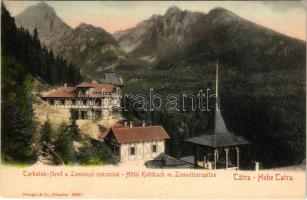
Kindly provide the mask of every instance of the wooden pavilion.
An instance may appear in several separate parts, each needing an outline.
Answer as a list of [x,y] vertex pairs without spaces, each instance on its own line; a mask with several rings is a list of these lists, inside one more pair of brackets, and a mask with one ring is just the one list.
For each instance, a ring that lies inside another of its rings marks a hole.
[[[216,95],[215,108],[212,114],[208,127],[208,129],[205,134],[195,137],[187,139],[184,141],[194,146],[194,167],[197,168],[203,167],[202,168],[214,169],[223,168],[227,169],[230,168],[239,169],[240,161],[240,156],[239,147],[250,143],[247,140],[228,131],[220,111],[218,89],[218,64],[217,62],[216,73]],[[234,151],[236,153],[236,157],[233,157],[233,154],[229,154]],[[233,164],[232,160],[236,160],[236,164]]]

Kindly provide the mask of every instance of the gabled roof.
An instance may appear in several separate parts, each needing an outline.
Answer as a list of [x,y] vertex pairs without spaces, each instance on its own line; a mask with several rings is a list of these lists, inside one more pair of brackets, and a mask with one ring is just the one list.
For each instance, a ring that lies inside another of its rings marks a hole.
[[75,97],[75,87],[63,87],[59,88],[43,96],[46,97],[54,98],[63,97],[67,98],[71,97]]
[[104,140],[110,131],[110,129],[108,129],[102,132],[101,133],[98,137],[99,139]]
[[162,126],[148,126],[142,127],[144,126],[138,127],[127,127],[123,126],[119,127],[120,126],[114,127],[113,127],[109,130],[108,134],[104,133],[101,134],[99,138],[104,139],[109,134],[113,134],[117,142],[120,143],[138,142],[154,140],[161,140],[168,139],[170,138],[168,134]]
[[44,97],[55,98],[69,98],[76,97],[76,89],[79,88],[93,88],[94,90],[92,94],[88,97],[94,97],[100,94],[102,94],[102,92],[112,92],[116,91],[116,86],[111,84],[107,84],[89,83],[84,82],[74,87],[62,87],[55,90],[45,95],[44,96]]
[[94,93],[97,94],[101,94],[102,91],[107,92],[113,92],[113,90],[116,90],[116,86],[111,84],[93,84],[92,82],[92,85],[94,89]]
[[85,82],[83,82],[75,87],[79,88],[94,88],[94,84]]

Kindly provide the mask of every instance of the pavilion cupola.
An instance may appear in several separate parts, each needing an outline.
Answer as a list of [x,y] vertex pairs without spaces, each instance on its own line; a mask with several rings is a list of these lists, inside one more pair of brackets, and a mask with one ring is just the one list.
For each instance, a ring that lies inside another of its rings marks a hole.
[[[220,108],[219,85],[219,65],[217,61],[216,66],[216,75],[215,86],[216,86],[215,90],[216,94],[215,95],[216,99],[215,104],[215,108],[212,112],[209,121],[208,125],[207,130],[204,134],[191,138],[186,139],[185,142],[192,144],[197,150],[201,147],[208,150],[214,150],[214,165],[217,169],[218,160],[217,156],[219,151],[224,150],[226,153],[226,168],[228,168],[228,154],[229,148],[233,147],[237,150],[237,154],[239,154],[238,146],[249,144],[249,142],[242,137],[235,135],[228,130],[223,119]],[[198,158],[198,153],[194,154],[195,160],[196,165]],[[238,159],[237,170],[239,167],[239,158],[237,155]]]

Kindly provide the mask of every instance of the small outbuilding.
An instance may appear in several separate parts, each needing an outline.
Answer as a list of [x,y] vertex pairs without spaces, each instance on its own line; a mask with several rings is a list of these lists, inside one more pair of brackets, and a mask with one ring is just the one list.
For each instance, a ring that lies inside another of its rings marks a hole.
[[117,125],[104,132],[100,135],[100,139],[105,141],[104,142],[111,148],[113,155],[117,156],[119,162],[139,160],[150,160],[156,157],[160,154],[165,152],[165,140],[170,138],[168,134],[163,127],[159,125],[151,126],[147,126],[146,127],[144,123],[142,126],[136,127],[124,125]]

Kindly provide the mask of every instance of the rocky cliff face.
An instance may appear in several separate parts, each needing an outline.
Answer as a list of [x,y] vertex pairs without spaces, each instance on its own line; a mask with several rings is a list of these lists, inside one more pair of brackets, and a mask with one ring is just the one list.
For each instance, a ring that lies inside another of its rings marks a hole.
[[60,40],[64,37],[71,37],[74,30],[61,20],[56,14],[55,10],[47,4],[43,2],[37,4],[26,9],[21,13],[15,17],[15,21],[17,26],[26,28],[31,32],[33,32],[34,28],[37,28],[40,40],[44,44],[48,47],[55,49],[61,45]]
[[282,48],[291,48],[293,42],[300,43],[300,40],[292,39],[269,29],[255,24],[238,16],[232,12],[222,8],[217,8],[213,9],[208,13],[203,13],[183,11],[176,7],[170,7],[164,15],[154,15],[149,19],[142,22],[133,28],[115,33],[114,36],[118,41],[121,47],[130,54],[138,58],[152,62],[156,62],[173,56],[182,57],[182,54],[199,54],[201,49],[207,53],[210,51],[217,57],[226,51],[240,51],[249,48],[249,51],[259,51],[254,53],[258,54],[269,44],[273,44],[271,52],[276,51],[280,53],[288,51]]
[[91,25],[83,23],[74,29],[70,27],[57,16],[53,8],[43,2],[41,2],[24,10],[23,12],[15,17],[16,22],[19,27],[23,27],[32,32],[36,27],[38,31],[38,36],[43,44],[54,51],[58,55],[60,55],[69,62],[72,62],[81,68],[81,72],[85,78],[98,80],[103,78],[103,72],[107,70],[111,70],[122,61],[126,59],[125,52],[121,50],[117,42],[113,37],[113,36],[101,28],[95,27]]
[[121,47],[127,52],[141,59],[149,61],[155,61],[164,54],[167,54],[171,51],[177,50],[178,51],[182,50],[187,44],[188,38],[192,37],[189,33],[193,28],[197,22],[203,15],[202,13],[186,11],[182,11],[177,7],[170,7],[163,16],[159,15],[154,15],[149,19],[139,23],[136,27],[126,30],[115,33],[114,36],[118,41]]
[[83,23],[74,29],[71,36],[69,35],[60,39],[62,45],[57,49],[57,53],[64,56],[67,60],[75,63],[81,67],[81,73],[89,79],[101,79],[104,71],[109,70],[113,70],[114,67],[122,61],[126,59],[125,54],[121,49],[118,44],[116,40],[108,33],[102,29],[88,24]]

